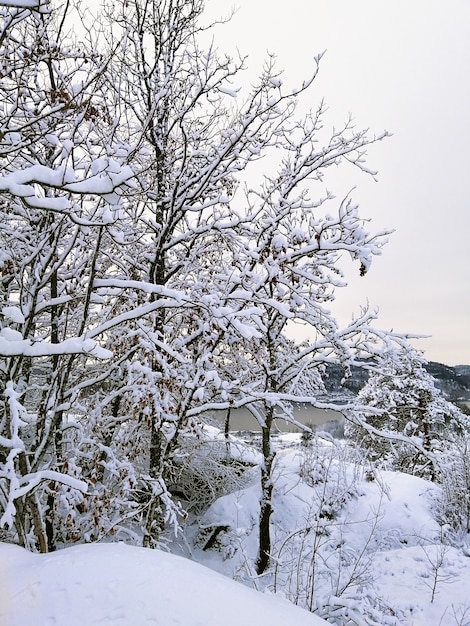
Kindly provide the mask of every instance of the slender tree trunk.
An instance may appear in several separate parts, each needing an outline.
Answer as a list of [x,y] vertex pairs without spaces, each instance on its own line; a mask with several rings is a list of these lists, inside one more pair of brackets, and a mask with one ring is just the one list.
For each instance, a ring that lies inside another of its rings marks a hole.
[[[48,551],[46,538],[39,508],[36,497],[34,493],[31,493],[24,497],[24,512],[29,511],[29,519],[31,520],[33,532],[36,538],[38,550],[42,553],[46,553]],[[27,460],[23,452],[19,457],[19,467],[21,475],[26,476],[29,470]],[[24,537],[22,542],[24,546],[26,537]]]
[[263,464],[261,468],[261,495],[259,525],[259,548],[258,557],[256,563],[256,570],[259,575],[263,574],[269,565],[271,546],[270,519],[273,511],[272,502],[272,493],[273,489],[272,476],[272,468],[275,456],[275,452],[272,450],[271,441],[271,429],[274,411],[274,407],[269,407],[266,416],[265,425],[262,429],[262,442]]
[[29,509],[33,527],[34,534],[36,538],[38,546],[39,552],[44,553],[48,553],[48,546],[44,529],[38,504],[35,496],[33,495],[28,498],[27,503],[28,509]]
[[231,409],[229,408],[226,415],[224,426],[224,435],[226,443],[226,448],[228,458],[230,455],[230,443],[229,441],[230,425]]
[[55,483],[49,484],[49,490],[46,501],[47,509],[45,519],[45,533],[47,541],[47,551],[52,552],[56,550],[55,536],[54,529],[54,520],[55,498]]

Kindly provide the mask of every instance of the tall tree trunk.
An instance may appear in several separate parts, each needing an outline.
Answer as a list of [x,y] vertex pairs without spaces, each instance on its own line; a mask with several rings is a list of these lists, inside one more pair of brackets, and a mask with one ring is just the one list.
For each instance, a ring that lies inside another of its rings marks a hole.
[[[154,481],[161,480],[163,476],[166,441],[161,429],[160,417],[156,413],[153,407],[150,423],[149,477]],[[160,515],[161,509],[161,502],[160,497],[152,492],[145,524],[145,533],[143,539],[143,547],[149,547],[155,538],[163,524],[163,520]],[[157,249],[154,261],[150,268],[149,275],[150,282],[157,285],[164,285],[165,281],[165,259],[163,253]],[[163,330],[164,328],[165,312],[162,308],[157,314],[154,329],[155,333],[163,339],[164,334]],[[161,370],[161,366],[155,358],[154,366],[154,370],[164,374]],[[159,213],[160,222],[163,218],[163,214]],[[155,295],[151,295],[151,302],[155,299]]]

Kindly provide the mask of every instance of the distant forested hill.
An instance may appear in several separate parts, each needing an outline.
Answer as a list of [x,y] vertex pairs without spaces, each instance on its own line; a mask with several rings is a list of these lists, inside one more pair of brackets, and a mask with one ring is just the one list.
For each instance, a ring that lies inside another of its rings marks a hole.
[[[431,375],[435,378],[437,387],[441,390],[447,399],[453,402],[470,402],[470,365],[459,365],[454,367],[435,362],[429,362],[426,368]],[[341,396],[348,395],[355,395],[363,386],[367,380],[368,376],[367,370],[357,367],[352,367],[351,377],[343,381],[344,374],[343,370],[337,365],[331,365],[327,367],[327,375],[325,379],[325,384],[328,394]]]

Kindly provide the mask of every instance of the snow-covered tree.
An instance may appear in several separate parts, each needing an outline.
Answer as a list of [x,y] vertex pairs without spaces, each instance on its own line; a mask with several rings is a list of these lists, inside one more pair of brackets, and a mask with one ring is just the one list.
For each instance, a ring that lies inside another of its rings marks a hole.
[[[316,79],[320,58],[315,59],[312,75],[296,89],[285,88],[271,56],[258,79],[247,91],[238,88],[246,60],[219,55],[213,44],[202,50],[201,37],[206,34],[202,0],[123,0],[108,3],[90,19],[84,15],[79,37],[71,32],[71,4],[5,9],[0,51],[5,75],[0,87],[3,112],[0,145],[1,336],[2,388],[0,493],[3,524],[14,524],[20,542],[44,550],[74,539],[96,540],[120,531],[153,546],[165,524],[176,521],[180,509],[173,496],[178,490],[176,479],[206,412],[247,406],[262,426],[264,463],[261,470],[260,543],[257,568],[260,574],[269,564],[272,473],[271,429],[276,418],[292,419],[290,402],[297,399],[317,403],[314,392],[305,393],[307,379],[318,381],[324,363],[339,362],[345,367],[381,350],[390,338],[372,329],[373,315],[366,310],[341,329],[327,307],[345,281],[339,266],[340,256],[350,256],[364,276],[374,255],[379,253],[386,233],[368,234],[357,208],[349,198],[337,201],[322,182],[328,168],[344,164],[370,175],[364,161],[366,147],[384,138],[356,129],[351,120],[327,133],[326,105],[298,120],[295,106]],[[289,323],[298,321],[310,330],[310,339],[299,344],[288,336]],[[266,155],[273,155],[256,189],[244,184]]]
[[[312,83],[318,69],[300,88],[285,90],[271,57],[254,87],[241,100],[235,83],[245,62],[220,56],[214,48],[202,52],[197,38],[202,32],[203,2],[183,0],[176,2],[116,3],[108,8],[109,30],[120,44],[111,69],[118,132],[136,147],[130,154],[138,184],[128,200],[139,235],[129,247],[125,269],[118,263],[115,278],[109,275],[99,281],[100,294],[117,287],[130,294],[140,290],[148,310],[129,331],[137,347],[128,366],[133,374],[140,372],[132,387],[141,389],[141,427],[148,430],[148,469],[152,491],[149,522],[158,533],[163,512],[161,499],[182,432],[207,409],[227,409],[240,404],[250,405],[262,423],[266,424],[265,441],[269,441],[271,414],[282,393],[292,397],[293,382],[306,367],[307,357],[315,352],[320,363],[322,348],[347,361],[346,330],[341,341],[334,321],[322,305],[333,297],[334,286],[342,284],[336,264],[338,253],[344,250],[359,261],[361,273],[366,273],[372,255],[378,252],[384,237],[367,235],[355,207],[348,199],[337,205],[331,195],[323,191],[312,201],[309,186],[321,182],[325,169],[346,160],[365,172],[364,148],[386,136],[372,137],[355,129],[350,120],[319,148],[315,145],[322,128],[325,104],[301,121],[294,117],[295,102]],[[286,323],[294,318],[311,324],[320,339],[299,353],[278,384],[270,366],[285,340]],[[243,191],[240,185],[251,166],[274,148],[285,155],[256,191]],[[237,372],[240,354],[253,351],[252,365],[266,356],[260,378],[244,368]],[[331,205],[337,217],[320,217],[324,205]],[[371,316],[351,325],[354,331]]]
[[0,98],[2,110],[0,133],[0,309],[1,451],[0,488],[1,524],[15,525],[18,541],[27,545],[35,543],[42,552],[54,545],[50,516],[57,485],[64,484],[75,490],[86,491],[86,484],[69,470],[63,440],[65,430],[75,425],[69,418],[77,409],[76,403],[82,390],[97,383],[95,377],[88,374],[96,360],[112,356],[86,333],[100,321],[100,307],[93,302],[93,283],[105,231],[119,216],[120,188],[131,180],[132,172],[122,159],[108,123],[102,86],[107,59],[65,37],[62,10],[50,11],[46,3],[37,3],[36,9],[2,8]]
[[366,451],[371,460],[385,466],[435,480],[439,478],[439,454],[446,450],[449,443],[464,435],[469,421],[455,405],[447,401],[436,387],[434,379],[425,369],[426,361],[423,355],[409,346],[398,350],[392,350],[383,354],[374,365],[374,370],[357,397],[357,419],[347,423],[347,435]]
[[[317,381],[317,393],[321,388],[321,371],[328,362],[339,362],[346,369],[361,357],[383,347],[386,337],[371,327],[374,315],[366,310],[341,329],[327,307],[335,297],[335,290],[347,285],[337,263],[339,255],[344,252],[359,262],[358,271],[365,275],[374,254],[379,253],[384,234],[372,235],[366,232],[356,206],[347,198],[338,203],[329,195],[316,201],[310,199],[310,186],[322,178],[325,169],[334,162],[337,166],[345,160],[362,165],[362,150],[369,141],[362,132],[357,133],[348,124],[338,136],[333,135],[328,144],[319,149],[314,148],[316,134],[322,125],[323,109],[299,123],[292,120],[292,129],[286,124],[288,140],[279,142],[286,154],[275,177],[265,177],[265,183],[252,202],[252,207],[257,209],[257,217],[250,222],[248,241],[249,254],[238,264],[240,286],[251,293],[250,299],[262,312],[262,327],[260,337],[254,338],[250,345],[256,365],[253,389],[259,398],[249,406],[261,425],[264,462],[261,469],[262,493],[259,532],[260,542],[257,570],[261,575],[269,563],[272,471],[275,454],[271,444],[271,431],[276,417],[292,421],[292,401],[302,401],[318,405],[315,390],[305,391],[305,377]],[[293,321],[302,323],[313,338],[301,343],[289,341],[288,324]],[[327,214],[327,206],[334,214]]]

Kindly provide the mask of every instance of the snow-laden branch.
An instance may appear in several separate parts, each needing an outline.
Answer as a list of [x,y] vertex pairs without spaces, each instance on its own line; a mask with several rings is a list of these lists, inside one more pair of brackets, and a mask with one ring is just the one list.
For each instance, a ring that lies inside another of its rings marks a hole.
[[385,440],[392,442],[397,442],[404,443],[409,445],[426,457],[435,465],[436,454],[424,447],[419,437],[410,437],[404,434],[374,427],[359,415],[361,413],[368,416],[378,416],[387,414],[387,410],[367,405],[362,405],[355,403],[355,404],[343,407],[339,409],[345,418],[353,424],[357,425],[363,428],[370,436]]
[[43,6],[49,3],[49,0],[0,0],[0,7],[2,6],[16,8],[33,9],[37,9],[41,6]]
[[[238,310],[232,307],[222,305],[220,300],[203,297],[196,301],[193,294],[185,294],[183,290],[174,289],[148,282],[114,278],[94,279],[94,287],[103,291],[107,289],[109,293],[114,289],[132,289],[141,291],[145,293],[160,296],[158,300],[135,308],[110,319],[88,333],[88,337],[95,337],[127,321],[143,318],[160,309],[167,309],[183,307],[189,308],[200,307],[209,311],[214,320],[225,318],[240,335],[246,339],[259,336],[259,330],[252,321],[263,314],[262,310],[256,307]],[[227,301],[236,300],[249,301],[252,296],[251,292],[239,290],[227,296]],[[284,307],[282,310],[285,315],[289,315]]]
[[43,481],[55,481],[86,494],[89,486],[83,481],[57,471],[49,470],[43,470],[27,474],[21,477],[18,482],[18,486],[13,493],[13,500],[23,496],[32,490]]
[[[118,204],[119,197],[115,193],[117,189],[125,184],[129,185],[134,174],[130,166],[122,165],[110,158],[102,157],[92,162],[90,166],[90,175],[79,178],[74,170],[68,167],[53,168],[38,164],[11,172],[0,177],[0,192],[5,192],[22,199],[29,207],[61,213],[70,212],[73,208],[72,202],[64,195],[52,197],[38,194],[37,186],[83,196],[88,195],[100,196],[112,205]],[[100,217],[101,222],[108,223],[115,221],[115,217],[106,209]]]
[[141,291],[148,294],[160,295],[162,298],[173,299],[179,304],[183,304],[184,300],[184,296],[182,290],[173,289],[169,288],[142,280],[132,280],[115,278],[109,277],[111,278],[99,279],[95,279],[93,285],[96,289],[111,289],[115,288],[122,289],[133,289]]
[[83,493],[87,493],[88,488],[87,484],[83,481],[57,471],[49,470],[43,470],[25,475],[20,477],[15,474],[11,457],[15,451],[11,452],[3,470],[0,473],[0,478],[7,479],[9,483],[8,498],[2,517],[0,519],[0,527],[6,526],[10,527],[14,524],[14,519],[17,513],[15,502],[18,498],[24,497],[44,481],[54,481],[67,486],[73,490],[77,490]]
[[112,352],[97,345],[95,341],[91,339],[75,338],[70,338],[54,344],[42,341],[35,342],[29,339],[23,339],[20,333],[9,328],[5,328],[0,331],[0,355],[6,357],[18,356],[37,357],[68,354],[87,354],[96,358],[105,359],[112,357]]

